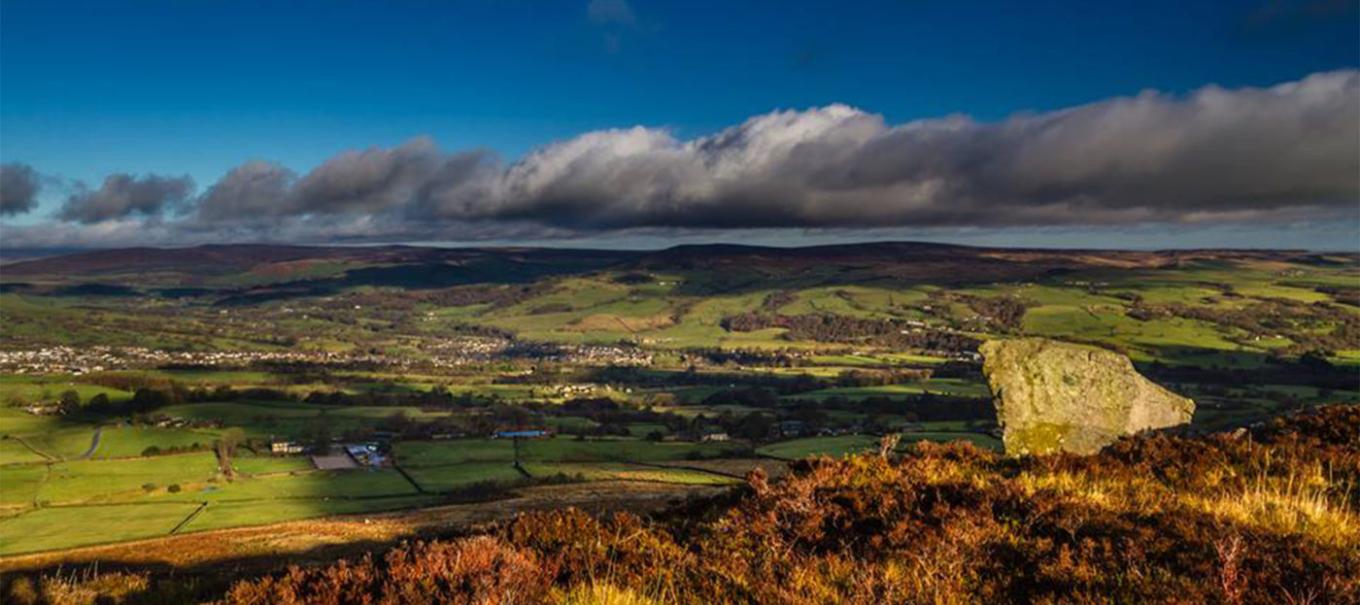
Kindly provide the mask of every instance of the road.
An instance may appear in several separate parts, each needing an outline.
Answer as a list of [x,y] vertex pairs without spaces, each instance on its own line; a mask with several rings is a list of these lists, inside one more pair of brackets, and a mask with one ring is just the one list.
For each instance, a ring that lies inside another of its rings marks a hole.
[[102,425],[95,428],[90,446],[84,453],[74,459],[79,460],[89,459],[95,452],[99,446],[102,434]]

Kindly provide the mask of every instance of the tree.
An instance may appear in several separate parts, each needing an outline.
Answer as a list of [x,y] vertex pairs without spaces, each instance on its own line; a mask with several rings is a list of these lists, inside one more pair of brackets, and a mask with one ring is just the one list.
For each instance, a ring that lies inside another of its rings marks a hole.
[[234,427],[224,431],[219,439],[214,443],[220,470],[229,477],[235,473],[232,465],[232,461],[238,446],[245,438],[244,430]]
[[164,391],[143,387],[136,390],[130,403],[131,410],[135,412],[144,412],[153,410],[170,404],[171,397]]
[[61,394],[59,402],[59,408],[63,414],[71,414],[79,411],[81,400],[78,392],[73,389],[68,389]]
[[331,433],[328,426],[323,422],[319,422],[312,427],[311,436],[311,446],[314,451],[323,454],[328,453],[331,445]]
[[733,433],[738,437],[751,440],[760,440],[769,436],[774,426],[774,418],[768,415],[760,413],[749,413],[738,421],[733,429]]
[[90,398],[86,405],[87,408],[93,411],[98,412],[108,411],[111,407],[111,403],[109,397],[104,393],[98,393]]
[[1328,358],[1329,354],[1327,351],[1315,349],[1307,352],[1300,356],[1300,364],[1313,369],[1320,370],[1326,370],[1331,369],[1332,365]]

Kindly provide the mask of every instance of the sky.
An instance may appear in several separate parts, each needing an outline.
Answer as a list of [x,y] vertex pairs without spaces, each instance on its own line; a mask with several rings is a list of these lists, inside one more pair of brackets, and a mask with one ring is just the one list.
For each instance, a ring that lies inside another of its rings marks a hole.
[[243,242],[348,243],[524,243],[648,248],[704,240],[783,245],[885,239],[1070,247],[1299,247],[1360,250],[1360,19],[1356,2],[1331,0],[1101,3],[927,2],[645,2],[641,0],[310,2],[2,2],[0,21],[0,247],[92,247]]

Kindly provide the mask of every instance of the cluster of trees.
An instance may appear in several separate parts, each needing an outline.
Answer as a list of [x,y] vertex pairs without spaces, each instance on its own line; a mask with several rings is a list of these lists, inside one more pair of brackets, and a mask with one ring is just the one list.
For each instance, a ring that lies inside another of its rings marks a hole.
[[[486,395],[470,392],[452,393],[443,385],[434,385],[427,391],[405,390],[353,393],[338,390],[328,391],[313,391],[302,399],[308,403],[339,406],[414,406],[429,409],[449,410],[463,408],[482,408],[497,404],[502,400],[495,394]],[[292,399],[292,395],[284,394],[284,399]]]
[[841,410],[861,413],[868,416],[889,415],[900,415],[912,422],[935,421],[974,421],[984,424],[996,422],[995,408],[990,399],[961,397],[930,393],[924,393],[905,397],[892,398],[884,396],[874,396],[862,399],[850,399],[839,395],[822,399],[818,404],[823,410]]
[[1006,333],[1013,333],[1021,330],[1023,317],[1030,305],[1022,299],[1012,296],[1006,296],[986,297],[962,294],[953,294],[975,312],[983,318],[988,327],[995,331]]
[[790,340],[806,340],[837,343],[852,343],[863,342],[887,347],[949,352],[974,351],[980,343],[977,339],[961,334],[930,329],[913,329],[898,320],[850,317],[832,314],[779,315],[756,312],[747,312],[723,318],[720,325],[730,332],[746,332],[777,327],[786,329],[784,337]]
[[1221,367],[1204,367],[1185,365],[1170,366],[1156,361],[1138,369],[1161,384],[1186,383],[1200,385],[1222,385],[1232,387],[1247,385],[1291,385],[1316,387],[1321,389],[1352,390],[1356,388],[1356,373],[1353,367],[1331,365],[1321,353],[1305,353],[1297,362],[1286,359],[1267,358],[1274,363],[1257,367],[1241,369]]
[[1334,286],[1320,286],[1315,288],[1315,291],[1328,295],[1338,302],[1352,306],[1360,307],[1360,287]]
[[[819,401],[808,399],[781,400],[776,392],[763,388],[738,388],[717,392],[703,399],[705,405],[738,405],[757,408],[761,411],[743,415],[725,414],[710,418],[699,416],[694,420],[721,426],[731,435],[753,440],[769,439],[774,424],[788,419],[803,422],[809,430],[814,432],[824,428],[848,428],[847,422],[833,422],[827,412],[833,410],[853,412],[860,419],[851,423],[858,432],[877,433],[889,429],[876,417],[889,416],[902,417],[909,421],[974,421],[980,426],[994,424],[996,419],[994,407],[989,399],[961,397],[928,393],[899,397],[876,396],[860,399],[835,396],[824,398]],[[683,426],[674,430],[685,430]]]
[[1285,299],[1272,299],[1236,308],[1228,308],[1195,306],[1178,303],[1150,304],[1139,302],[1126,311],[1127,316],[1144,321],[1160,318],[1179,317],[1201,321],[1240,330],[1251,336],[1283,336],[1294,343],[1277,351],[1282,355],[1299,355],[1312,351],[1331,351],[1360,348],[1360,315],[1327,302],[1307,303]]
[[778,309],[794,302],[798,299],[795,291],[780,290],[768,294],[763,300],[761,306],[761,310],[769,313],[776,313]]
[[178,445],[163,447],[152,445],[147,447],[141,452],[141,456],[145,457],[177,454],[203,451],[207,449],[203,444],[196,442],[189,445]]
[[480,304],[489,304],[494,308],[508,307],[547,293],[552,289],[552,284],[535,282],[530,284],[478,284],[457,286],[424,292],[420,296],[422,301],[445,307],[453,307]]
[[796,367],[800,361],[799,357],[786,351],[776,351],[745,349],[724,349],[716,348],[688,349],[683,356],[685,360],[701,361],[714,365],[735,364],[749,366],[782,367]]
[[684,371],[668,372],[629,366],[631,367],[616,367],[594,368],[582,372],[579,376],[582,381],[642,387],[711,386],[727,386],[736,384],[745,387],[761,387],[768,388],[782,395],[801,393],[834,386],[832,382],[804,373],[789,375],[762,373],[716,372],[699,372],[692,366]]
[[835,386],[840,387],[862,387],[883,386],[928,380],[934,372],[930,369],[914,369],[875,370],[863,369],[847,370],[840,373],[835,380]]
[[613,282],[624,285],[639,285],[651,283],[655,279],[650,275],[645,273],[635,272],[629,272],[617,276],[613,278]]

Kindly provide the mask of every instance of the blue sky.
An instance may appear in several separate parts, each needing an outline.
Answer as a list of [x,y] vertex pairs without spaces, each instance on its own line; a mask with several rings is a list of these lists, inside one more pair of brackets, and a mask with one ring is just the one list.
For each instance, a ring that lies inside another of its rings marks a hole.
[[[548,2],[474,0],[463,2],[25,2],[5,0],[0,11],[0,160],[29,164],[42,173],[97,184],[109,173],[190,175],[201,190],[247,159],[271,160],[302,173],[347,149],[394,146],[426,134],[445,150],[486,149],[510,161],[541,145],[598,129],[643,125],[666,128],[681,140],[709,134],[772,110],[813,108],[839,102],[880,115],[890,124],[957,113],[995,122],[1017,113],[1050,111],[1152,89],[1181,95],[1212,83],[1228,88],[1264,86],[1360,64],[1360,26],[1353,2],[1141,2],[1137,3],[891,2],[654,2],[609,0]],[[41,208],[56,208],[67,191],[44,188]]]

